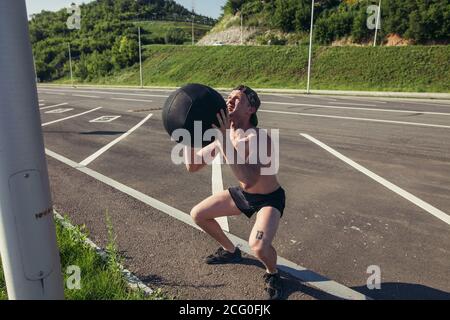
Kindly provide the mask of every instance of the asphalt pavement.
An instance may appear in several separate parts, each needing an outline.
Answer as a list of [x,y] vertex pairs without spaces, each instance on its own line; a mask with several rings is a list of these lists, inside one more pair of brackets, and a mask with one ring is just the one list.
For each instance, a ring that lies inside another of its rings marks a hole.
[[[279,130],[280,160],[279,179],[287,193],[287,206],[274,243],[280,258],[287,289],[286,299],[299,299],[373,298],[378,299],[450,299],[450,101],[438,100],[272,94],[261,94],[260,127]],[[216,267],[203,265],[202,258],[218,248],[213,240],[190,224],[189,210],[197,203],[212,193],[213,180],[211,166],[193,175],[170,160],[174,144],[162,126],[161,109],[171,90],[49,87],[39,86],[39,100],[54,204],[59,212],[68,216],[74,224],[85,224],[92,239],[103,247],[107,242],[106,214],[111,217],[120,250],[125,258],[125,266],[152,288],[161,288],[171,296],[184,299],[261,299],[264,268],[249,254],[242,264]],[[243,246],[248,237],[254,220],[242,216],[227,218],[230,235]],[[368,290],[367,283],[374,266],[381,271],[381,289]],[[229,168],[222,164],[223,189],[238,184]]]

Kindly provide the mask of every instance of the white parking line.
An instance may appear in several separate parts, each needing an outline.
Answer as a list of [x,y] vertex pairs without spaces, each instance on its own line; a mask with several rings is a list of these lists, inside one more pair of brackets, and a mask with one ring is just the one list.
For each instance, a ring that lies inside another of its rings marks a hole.
[[47,114],[57,114],[64,113],[74,110],[74,108],[57,108],[59,109],[55,109],[48,111],[44,112]]
[[344,105],[362,106],[372,107],[376,107],[378,105],[370,104],[365,104],[357,103],[341,102],[334,102],[335,104]]
[[[121,87],[101,87],[95,86],[91,87],[87,86],[81,86],[77,89],[91,90],[89,91],[96,90],[114,91],[121,90],[131,92],[155,92],[153,91],[160,92],[172,92],[177,89],[167,89],[147,88],[143,88]],[[46,86],[40,86],[39,85],[38,90],[72,90],[76,90],[69,87],[54,86],[50,87]]]
[[42,124],[43,127],[48,125],[63,121],[80,116],[86,114],[93,112],[102,108],[103,107],[97,107],[99,108],[92,109],[88,111],[81,113],[70,116],[60,119],[49,122]]
[[144,102],[154,102],[151,100],[147,100],[135,99],[119,98],[110,98],[113,100],[118,100],[129,101]]
[[[385,104],[388,102],[378,100],[376,99],[367,99],[369,98],[364,99],[363,97],[358,97],[342,96],[344,97],[338,99],[341,101],[348,100],[352,100],[361,102],[370,103],[378,103]],[[336,101],[338,101],[337,99]]]
[[114,121],[121,117],[122,116],[103,116],[99,117],[89,121],[91,123],[109,123]]
[[[311,104],[295,103],[277,102],[263,101],[263,103],[268,104],[275,105],[298,106],[305,106],[317,108],[334,109],[339,109],[356,110],[361,111],[382,112],[405,113],[418,113],[432,115],[439,115],[450,116],[450,113],[433,112],[416,110],[402,110],[392,109],[370,108],[348,107],[340,106]],[[351,105],[357,105],[356,103]]]
[[153,114],[150,114],[147,116],[135,126],[125,133],[108,144],[103,147],[93,154],[85,159],[81,162],[80,163],[81,166],[86,166],[88,165],[113,146],[125,138],[145,123]]
[[[213,195],[223,191],[224,189],[223,184],[222,169],[221,158],[221,154],[217,156],[216,157],[212,163],[212,193]],[[229,229],[228,218],[226,216],[222,217],[216,218],[217,223],[218,222],[222,229],[229,232]]]
[[112,92],[101,91],[85,90],[55,90],[45,89],[46,93],[47,91],[56,92],[60,92],[79,93],[94,93],[112,95],[116,95],[133,96],[137,96],[156,97],[161,97],[166,98],[170,95],[164,95],[144,94],[132,93]]
[[328,98],[320,97],[316,97],[320,99],[321,99],[336,102],[334,101],[339,101],[337,99],[333,98]]
[[84,95],[72,94],[72,96],[77,97],[91,98],[95,98],[96,99],[101,98],[97,96]]
[[450,104],[446,104],[428,103],[420,101],[409,101],[399,100],[397,101],[391,101],[393,102],[409,104],[422,105],[434,106],[443,107],[450,107]]
[[[99,173],[89,168],[81,166],[77,163],[58,154],[50,150],[46,149],[46,154],[54,159],[67,165],[132,197],[182,222],[198,230],[202,231],[192,220],[192,218],[187,214],[156,199],[142,193],[132,188]],[[341,299],[358,300],[371,300],[371,298],[354,290],[332,280],[330,280],[282,257],[277,257],[278,262],[277,267],[281,270],[289,274],[311,286]],[[236,236],[226,232],[232,241],[248,254],[252,256],[252,252],[249,247],[247,241]]]
[[260,94],[262,95],[266,95],[278,97],[292,99],[294,99],[294,97],[286,95],[278,94]]
[[55,95],[65,95],[65,93],[61,93],[51,92],[40,92],[44,94]]
[[406,125],[419,126],[428,127],[441,128],[450,129],[450,126],[421,123],[411,122],[394,121],[388,120],[384,120],[364,118],[347,117],[341,116],[333,116],[327,115],[313,114],[294,112],[279,111],[271,110],[259,110],[259,112],[273,113],[293,115],[297,115],[313,117],[319,117],[326,118],[339,119],[359,121],[363,121],[383,123],[397,124]]
[[57,107],[59,106],[68,105],[68,103],[60,103],[58,104],[49,106],[40,108],[40,110],[45,110],[51,108]]
[[332,101],[338,101],[337,99],[324,96],[316,95],[302,95],[299,97],[308,98],[321,100]]
[[39,107],[42,107],[46,105],[42,103],[39,103]]
[[450,215],[447,214],[415,196],[401,188],[397,186],[383,178],[338,152],[320,141],[307,134],[300,134],[300,135],[314,143],[320,147],[324,149],[336,157],[349,165],[355,169],[371,178],[385,187],[409,201],[437,218],[450,225]]

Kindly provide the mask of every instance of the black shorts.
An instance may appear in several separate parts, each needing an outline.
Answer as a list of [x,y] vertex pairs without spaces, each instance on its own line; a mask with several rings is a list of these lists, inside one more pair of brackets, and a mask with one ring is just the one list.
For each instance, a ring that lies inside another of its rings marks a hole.
[[273,207],[279,210],[282,217],[284,212],[285,204],[285,191],[281,187],[275,191],[269,194],[254,194],[245,192],[241,187],[230,187],[228,190],[238,209],[248,217],[251,218],[253,214],[259,210],[264,207]]

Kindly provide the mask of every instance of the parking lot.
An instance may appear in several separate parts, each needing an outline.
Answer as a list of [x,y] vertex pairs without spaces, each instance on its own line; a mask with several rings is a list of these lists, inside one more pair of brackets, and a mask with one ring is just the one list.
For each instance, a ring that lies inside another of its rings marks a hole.
[[[379,98],[261,94],[262,105],[259,115],[261,128],[280,129],[280,164],[279,179],[287,194],[287,206],[274,244],[280,258],[279,262],[288,279],[288,299],[348,298],[353,299],[450,298],[450,101]],[[171,152],[174,145],[162,126],[161,109],[171,90],[46,87],[40,86],[39,101],[55,207],[77,224],[85,224],[92,238],[103,246],[107,241],[105,213],[112,217],[119,247],[126,258],[126,266],[151,287],[161,287],[174,296],[190,299],[236,299],[258,298],[263,268],[250,256],[242,266],[222,266],[219,270],[201,265],[201,258],[218,246],[194,227],[188,213],[193,206],[212,193],[213,185],[225,188],[238,184],[229,168],[223,164],[213,176],[211,166],[193,175],[171,162]],[[241,216],[226,219],[220,223],[244,249],[254,220]],[[381,272],[381,290],[370,290],[366,287],[370,266],[378,266]]]

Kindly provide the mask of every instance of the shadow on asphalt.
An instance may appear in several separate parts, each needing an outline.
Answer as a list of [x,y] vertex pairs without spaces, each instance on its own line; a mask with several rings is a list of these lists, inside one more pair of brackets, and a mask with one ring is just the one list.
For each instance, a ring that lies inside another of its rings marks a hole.
[[[299,292],[302,294],[311,296],[315,299],[322,300],[341,300],[340,298],[330,294],[324,292],[304,284],[299,280],[293,277],[284,271],[280,271],[283,280],[284,290],[284,295],[283,300],[288,298],[294,293]],[[265,268],[263,264],[259,260],[247,258],[243,258],[243,260],[238,264],[260,267],[262,270],[262,275],[264,274]],[[309,279],[312,281],[323,281],[328,279],[322,277],[309,271],[301,271],[303,274],[302,278]],[[311,275],[306,274],[311,272]]]
[[401,283],[381,283],[381,289],[377,290],[369,290],[367,286],[353,287],[353,289],[359,292],[367,295],[376,300],[450,300],[450,293],[429,287],[422,285],[417,284]]
[[[422,285],[402,283],[381,283],[381,290],[370,290],[365,286],[353,287],[350,288],[375,300],[450,300],[450,293]],[[298,292],[318,300],[344,300],[341,298],[314,288],[293,277],[284,271],[280,271],[283,280],[284,288],[284,295],[283,300],[287,299],[293,294]],[[148,285],[163,285],[171,287],[213,288],[220,288],[225,286],[225,284],[203,285],[188,283],[171,282],[157,275],[147,275],[139,278]],[[303,271],[296,271],[302,278],[306,282],[314,282],[325,281],[329,279],[323,277],[308,270]],[[261,279],[265,269],[264,265],[259,260],[248,258],[243,258],[239,265],[255,266],[261,269]]]
[[174,282],[168,281],[162,277],[155,275],[149,275],[147,276],[139,277],[141,281],[145,283],[147,285],[162,285],[170,287],[182,287],[203,288],[218,288],[226,286],[224,284],[206,285],[201,285],[189,283],[185,282],[186,283]]

